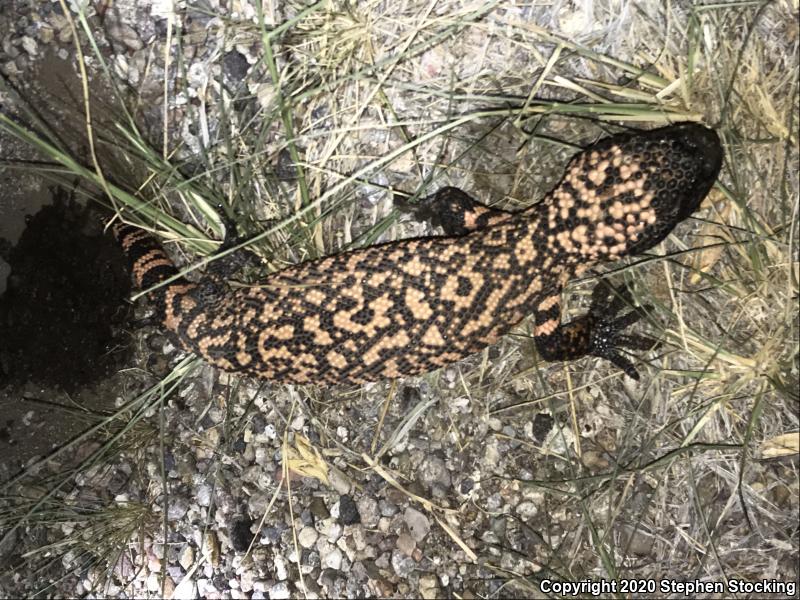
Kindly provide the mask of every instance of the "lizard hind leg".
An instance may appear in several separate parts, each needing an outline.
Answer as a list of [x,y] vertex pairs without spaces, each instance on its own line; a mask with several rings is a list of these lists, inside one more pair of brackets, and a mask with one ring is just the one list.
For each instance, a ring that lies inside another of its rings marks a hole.
[[417,219],[430,221],[434,226],[441,226],[447,236],[460,236],[496,224],[510,217],[513,213],[489,207],[477,201],[461,189],[449,186],[440,189],[436,192],[422,199],[414,205],[398,198],[394,199],[399,208],[413,212]]
[[205,293],[210,298],[220,295],[228,291],[227,280],[232,278],[246,266],[257,266],[259,262],[257,256],[246,248],[240,248],[232,252],[227,252],[232,248],[246,241],[248,237],[242,234],[236,222],[224,209],[223,204],[217,204],[217,213],[224,227],[224,237],[221,244],[212,257],[206,272],[205,282],[200,283],[205,286]]

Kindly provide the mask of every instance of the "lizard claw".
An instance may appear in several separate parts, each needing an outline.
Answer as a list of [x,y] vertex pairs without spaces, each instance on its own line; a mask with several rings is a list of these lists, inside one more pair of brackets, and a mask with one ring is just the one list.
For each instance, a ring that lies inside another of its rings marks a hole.
[[627,353],[625,349],[638,350],[647,350],[656,345],[657,341],[642,335],[622,332],[639,320],[653,307],[646,305],[635,309],[621,315],[617,315],[624,307],[632,302],[630,292],[624,285],[614,289],[602,282],[595,287],[588,316],[591,321],[588,354],[608,360],[623,371],[634,380],[639,380],[640,376],[633,364],[623,353]]

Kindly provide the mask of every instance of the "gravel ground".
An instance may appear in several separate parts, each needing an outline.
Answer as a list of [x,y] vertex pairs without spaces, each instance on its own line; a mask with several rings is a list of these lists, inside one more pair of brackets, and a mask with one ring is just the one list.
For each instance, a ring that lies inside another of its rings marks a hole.
[[[682,437],[669,434],[676,404],[690,398],[681,416],[714,403],[712,390],[689,391],[694,380],[663,377],[653,386],[624,379],[602,364],[571,376],[562,365],[537,365],[528,343],[511,337],[486,352],[430,376],[349,388],[301,388],[232,377],[185,358],[159,333],[146,328],[136,333],[135,360],[102,394],[108,402],[85,417],[104,438],[85,437],[5,490],[2,507],[32,506],[50,483],[80,463],[65,494],[55,494],[42,521],[25,523],[9,534],[11,518],[0,521],[0,596],[269,598],[316,597],[547,597],[537,581],[626,578],[715,582],[733,578],[797,583],[797,455],[749,464],[744,491],[736,492],[740,454],[711,456],[700,466],[689,457],[664,471],[639,467],[680,448]],[[671,28],[661,48],[670,57],[691,19],[681,2],[663,22],[656,2],[553,2],[548,4],[503,2],[476,25],[409,58],[396,73],[379,72],[409,85],[449,79],[467,106],[479,80],[482,91],[528,93],[553,44],[523,42],[525,33],[538,26],[622,60],[653,61],[636,40],[635,27]],[[169,141],[186,173],[203,170],[197,157],[216,148],[226,121],[274,101],[275,90],[261,61],[262,49],[255,0],[177,2],[182,28],[176,78],[166,76]],[[163,138],[166,43],[176,43],[164,17],[173,3],[166,0],[93,2],[87,13],[103,58],[136,96],[136,121],[157,146]],[[13,0],[0,6],[0,71],[23,96],[39,89],[49,105],[65,88],[80,96],[71,28],[58,2]],[[293,35],[306,37],[279,55],[278,65],[330,61],[412,43],[414,25],[448,19],[454,4],[341,3],[314,26],[301,23]],[[559,178],[570,147],[544,153],[520,149],[518,130],[507,123],[488,133],[469,123],[451,143],[478,146],[447,173],[451,181],[513,207],[529,202]],[[362,157],[384,155],[401,136],[395,130],[358,128],[387,116],[371,106],[340,131],[327,120],[373,89],[334,89],[325,100],[299,104],[298,113],[320,124],[299,134],[304,161],[331,176],[355,171]],[[401,158],[364,186],[354,186],[355,201],[335,224],[316,231],[323,252],[349,242],[391,212],[391,196],[375,184],[414,189],[416,163]],[[252,208],[254,219],[267,223],[293,208],[296,180],[277,123],[264,129],[281,193]],[[788,3],[776,3],[757,26],[783,35],[761,35],[757,49],[774,68],[796,63],[797,28]],[[33,429],[54,418],[52,411],[35,409],[0,430],[2,482],[37,458],[9,445],[20,429]],[[451,100],[436,97],[427,103],[398,84],[387,92],[394,118],[436,119]],[[797,407],[773,401],[752,444],[797,428]],[[737,445],[736,434],[753,407],[720,410],[720,421],[697,442]],[[404,220],[379,234],[378,241],[426,233],[429,226]],[[59,389],[27,387],[5,392],[5,403],[27,396],[64,399]],[[267,10],[266,23],[281,24],[298,13],[290,4],[277,3]],[[100,63],[85,44],[94,90],[105,90]],[[418,147],[422,165],[444,161],[434,143]],[[580,60],[570,58],[575,77],[600,78]],[[332,150],[319,137],[340,141],[334,160],[322,161]],[[656,268],[647,285],[657,293],[664,285]],[[78,127],[65,112],[53,117],[68,130]],[[172,213],[188,220],[192,213],[175,200]],[[720,107],[691,106],[695,110],[717,118]],[[200,105],[205,113],[200,127],[188,116]],[[557,120],[544,135],[572,131]],[[690,369],[679,355],[664,369]],[[797,160],[795,147],[785,157],[791,175]],[[543,86],[537,97],[560,96],[553,86]],[[3,136],[2,155],[20,157]],[[713,306],[695,314],[694,319],[712,318]],[[14,95],[5,88],[0,101],[14,105]],[[17,216],[37,209],[19,201]],[[424,122],[413,134],[420,135],[436,126]],[[707,27],[696,34],[720,42]],[[751,513],[745,516],[739,499],[746,497]],[[22,187],[13,196],[24,199],[30,188]],[[678,68],[664,60],[662,74]],[[100,122],[109,118],[99,99]]]

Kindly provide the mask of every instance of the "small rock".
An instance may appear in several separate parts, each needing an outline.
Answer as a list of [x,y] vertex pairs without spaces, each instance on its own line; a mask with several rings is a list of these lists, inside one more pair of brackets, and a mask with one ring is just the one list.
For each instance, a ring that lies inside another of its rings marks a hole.
[[300,520],[304,526],[309,526],[313,525],[314,521],[313,515],[310,510],[306,507],[301,511],[300,516]]
[[35,57],[38,53],[38,46],[36,40],[31,37],[27,36],[22,36],[22,45],[24,50],[31,56]]
[[20,55],[15,59],[15,63],[21,72],[24,72],[28,67],[30,63],[30,58],[26,55]]
[[274,85],[269,82],[262,82],[257,85],[256,92],[256,97],[261,107],[266,108],[270,107],[276,95],[276,91]]
[[484,506],[490,511],[494,512],[499,510],[503,504],[503,498],[499,493],[495,492],[486,498]]
[[309,506],[309,510],[316,520],[323,520],[329,517],[330,515],[329,511],[323,499],[319,496],[315,496],[312,500]]
[[217,487],[214,503],[218,512],[220,512],[224,515],[235,514],[240,503],[232,494],[225,490]]
[[255,578],[255,574],[251,570],[246,570],[239,575],[239,585],[241,592],[248,593],[253,591],[254,582]]
[[302,528],[298,535],[298,541],[301,547],[309,549],[313,547],[318,537],[318,534],[315,528],[309,526]]
[[523,521],[527,521],[531,519],[536,516],[538,512],[538,507],[532,502],[526,501],[521,503],[516,507],[515,511],[520,517]]
[[146,582],[146,586],[149,592],[160,592],[161,586],[159,579],[159,574],[156,572],[151,572],[148,576]]
[[630,552],[635,555],[642,556],[649,556],[651,555],[654,543],[654,537],[646,532],[639,529],[634,530],[623,534],[624,547]]
[[[398,513],[398,508],[396,504],[390,501],[382,498],[379,502],[380,515],[384,517],[391,517]],[[365,511],[361,507],[361,514],[365,515]],[[369,522],[363,516],[365,525]]]
[[498,446],[497,438],[492,437],[485,446],[483,461],[485,466],[493,471],[496,469],[500,461],[500,452]]
[[407,556],[412,556],[413,552],[416,547],[416,543],[414,539],[407,533],[403,532],[398,536],[396,544],[397,548]]
[[303,559],[300,565],[300,570],[305,576],[313,572],[317,572],[321,563],[319,553],[315,551],[303,552]]
[[250,545],[253,535],[250,530],[252,525],[252,520],[245,516],[234,518],[229,527],[229,535],[233,549],[238,552],[245,552]]
[[324,568],[329,568],[337,571],[340,570],[343,556],[341,551],[337,546],[328,545],[329,551],[321,555],[321,563]]
[[213,568],[219,564],[219,543],[215,531],[207,531],[203,537],[203,542],[201,550],[202,554]]
[[195,580],[191,577],[182,576],[173,594],[172,598],[191,598],[193,599],[198,597],[198,586]]
[[[363,525],[368,528],[375,528],[382,513],[379,503],[371,496],[362,496],[357,502],[358,511]],[[393,515],[398,511],[395,506]]]
[[189,510],[190,505],[189,501],[185,498],[179,496],[169,499],[171,500],[167,511],[167,516],[170,521],[177,521],[183,518]]
[[421,542],[427,535],[430,530],[430,524],[428,518],[422,513],[411,507],[407,507],[404,514],[404,520],[408,528],[411,535],[417,543]]
[[[127,79],[129,67],[127,59],[124,55],[119,54],[115,56],[113,64],[116,74],[122,79]],[[168,362],[165,356],[160,353],[149,355],[148,360],[148,369],[153,370],[154,368],[161,370]],[[160,356],[160,361],[155,359]]]
[[264,527],[261,532],[262,536],[260,542],[262,544],[269,544],[273,545],[277,544],[280,540],[281,535],[281,531],[276,527]]
[[176,564],[166,566],[166,571],[170,577],[174,581],[181,581],[184,577],[184,570],[181,566]]
[[437,596],[438,586],[436,577],[430,574],[419,577],[419,592],[423,599],[428,600],[434,600]]
[[352,544],[348,544],[346,545],[354,547],[356,551],[360,552],[364,551],[367,547],[367,543],[366,534],[363,526],[357,526],[353,528],[351,538]]
[[49,44],[53,41],[54,37],[54,31],[50,26],[45,26],[40,29],[39,33],[39,37],[43,44]]
[[342,535],[343,529],[342,525],[336,522],[331,522],[329,526],[326,530],[327,538],[330,543],[336,543]]
[[341,495],[349,494],[351,487],[351,482],[339,469],[333,468],[329,472],[329,477],[332,487]]
[[149,572],[160,572],[161,568],[161,560],[155,555],[148,552],[148,559],[147,564]]
[[388,517],[381,517],[378,522],[377,526],[377,530],[384,534],[388,533],[392,523],[392,519]]
[[405,578],[415,569],[416,565],[415,561],[410,557],[407,556],[399,550],[392,551],[391,562],[392,568],[398,577]]
[[199,506],[207,507],[210,505],[212,493],[212,488],[207,484],[202,484],[197,487],[196,491],[195,496],[197,502]]
[[285,558],[281,554],[276,554],[273,558],[273,563],[275,578],[280,581],[285,581],[288,577],[288,566]]
[[200,62],[196,62],[191,65],[187,71],[187,81],[192,88],[201,89],[206,86],[211,75],[207,65]]
[[326,589],[327,597],[342,597],[343,595],[340,590],[342,589],[343,580],[339,573],[332,569],[324,569],[319,578],[319,583]]
[[234,442],[231,447],[233,451],[240,453],[240,454],[244,452],[247,447],[247,445],[244,439],[244,436],[239,436]]
[[[176,585],[171,577],[168,576],[164,578],[163,587],[163,598],[171,598],[175,597]],[[161,592],[161,590],[158,591]]]
[[546,413],[539,413],[534,417],[531,428],[530,435],[536,442],[542,442],[546,438],[553,426],[554,420],[550,414]]
[[270,600],[284,600],[288,599],[292,597],[288,582],[281,581],[272,585],[269,589],[269,596]]
[[[72,37],[72,30],[68,27],[59,30],[58,37],[58,41],[62,43],[66,43],[71,41]],[[68,52],[63,48],[61,49],[65,51],[69,57]],[[58,54],[61,55],[61,53]]]
[[236,50],[232,50],[226,54],[223,60],[223,70],[225,75],[233,82],[241,82],[246,76],[250,66],[245,56]]
[[178,564],[183,567],[184,572],[190,570],[194,562],[194,548],[193,548],[187,544],[178,560]]
[[263,432],[263,436],[269,441],[277,439],[277,431],[273,423],[268,423],[264,425]]
[[429,489],[437,485],[446,489],[451,486],[451,477],[449,472],[446,467],[444,460],[434,455],[428,455],[422,462],[417,470],[417,473],[422,484]]
[[350,495],[344,495],[340,497],[339,504],[339,520],[344,525],[353,525],[361,522],[361,519],[358,508]]
[[496,417],[490,417],[488,420],[488,424],[491,429],[496,432],[501,432],[503,425],[503,421]]
[[589,469],[599,470],[608,468],[610,464],[606,458],[596,451],[592,450],[587,450],[582,454],[581,459],[582,463]]
[[[6,35],[2,41],[2,50],[6,55],[7,58],[13,59],[19,56],[20,52],[14,44],[12,44],[12,39],[11,35]],[[8,248],[3,253],[1,257],[8,263],[9,260],[11,244],[7,243]]]
[[120,42],[128,49],[134,51],[140,50],[143,46],[143,44],[138,34],[134,28],[124,23],[114,23],[108,27],[107,33],[112,40]]
[[298,170],[292,158],[291,153],[286,147],[279,151],[279,152],[275,162],[275,172],[277,179],[284,181],[292,181],[298,178]]

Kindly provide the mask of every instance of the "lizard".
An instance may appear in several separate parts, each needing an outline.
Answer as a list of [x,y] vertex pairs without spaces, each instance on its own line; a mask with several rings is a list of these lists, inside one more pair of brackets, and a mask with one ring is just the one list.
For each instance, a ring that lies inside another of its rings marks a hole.
[[[223,369],[277,382],[326,385],[367,382],[421,374],[458,361],[495,343],[531,313],[535,347],[545,361],[574,360],[588,355],[605,358],[636,380],[640,376],[622,348],[646,349],[648,338],[623,332],[641,316],[636,311],[617,317],[624,300],[604,301],[598,283],[589,312],[569,322],[561,322],[561,294],[567,282],[597,265],[641,253],[655,246],[696,210],[717,179],[722,165],[722,148],[716,131],[689,121],[647,131],[626,132],[605,138],[572,157],[561,180],[541,201],[521,211],[509,212],[483,205],[458,188],[445,187],[421,201],[421,207],[443,230],[445,235],[405,239],[366,247],[296,264],[268,275],[262,284],[209,295],[202,284],[179,277],[148,292],[157,309],[157,321],[176,338],[182,348]],[[132,225],[117,221],[112,230],[131,262],[134,284],[146,290],[178,275],[178,270],[155,237]]]

